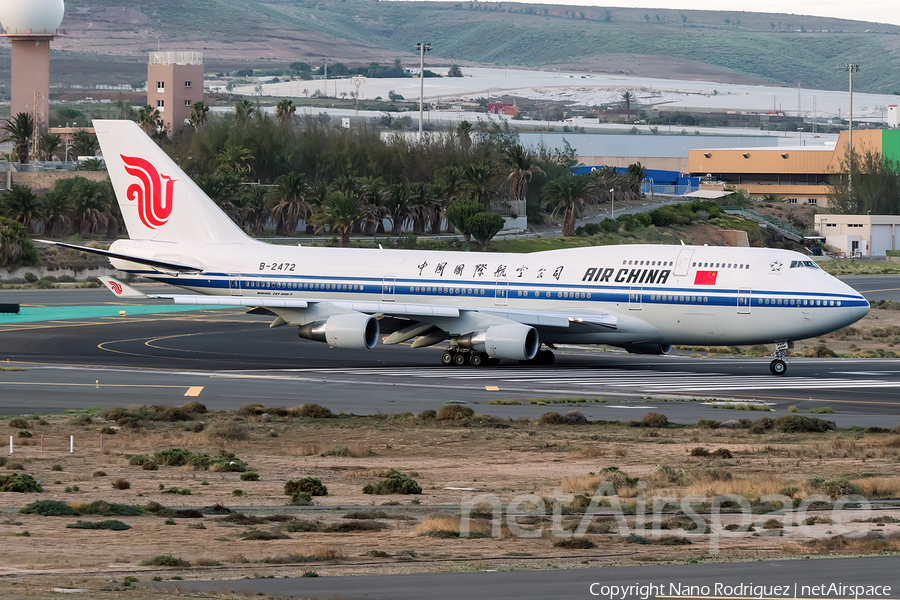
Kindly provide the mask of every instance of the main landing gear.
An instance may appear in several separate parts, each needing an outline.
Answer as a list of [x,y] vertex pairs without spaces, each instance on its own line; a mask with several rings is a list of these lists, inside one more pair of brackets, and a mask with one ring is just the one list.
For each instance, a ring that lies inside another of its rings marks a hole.
[[771,361],[770,368],[771,373],[775,375],[781,376],[786,374],[788,365],[785,359],[788,350],[791,345],[787,342],[780,342],[776,344],[774,355],[774,360]]
[[500,363],[500,359],[491,358],[485,353],[478,352],[462,349],[452,349],[444,352],[441,357],[441,364],[445,366],[464,366],[469,365],[477,367],[484,366],[493,366]]

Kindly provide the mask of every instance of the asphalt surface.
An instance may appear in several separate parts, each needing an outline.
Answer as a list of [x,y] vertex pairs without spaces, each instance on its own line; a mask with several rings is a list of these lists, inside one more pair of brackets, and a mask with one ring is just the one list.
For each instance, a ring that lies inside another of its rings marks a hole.
[[[609,600],[646,600],[637,586],[652,584],[663,587],[650,590],[649,597],[688,598],[762,598],[770,600],[781,597],[819,599],[854,598],[853,594],[829,593],[828,587],[819,591],[803,587],[835,584],[849,586],[891,586],[860,594],[858,598],[896,599],[900,576],[897,556],[863,558],[669,565],[649,565],[634,567],[588,568],[573,570],[548,570],[339,577],[262,579],[144,584],[180,592],[227,591],[249,595],[259,594],[288,595],[303,598],[345,598],[349,600],[497,600],[535,598],[560,600],[598,598]],[[739,590],[718,587],[722,586],[751,585],[765,588]],[[609,594],[608,586],[625,587],[625,593]],[[303,570],[315,569],[314,565],[305,565]],[[776,590],[771,586],[784,586]]]
[[[550,409],[564,412],[576,408],[591,419],[630,420],[651,411],[662,412],[675,422],[695,422],[700,419],[756,418],[760,413],[714,408],[701,400],[764,403],[772,408],[771,417],[786,414],[791,405],[803,412],[827,406],[836,411],[827,417],[841,426],[900,426],[900,361],[860,359],[793,359],[786,377],[774,377],[768,373],[768,358],[694,358],[672,355],[663,357],[632,355],[595,348],[563,348],[553,368],[503,364],[495,368],[439,367],[440,348],[413,349],[403,345],[360,351],[330,349],[324,344],[298,339],[292,327],[268,328],[269,318],[246,315],[236,308],[157,315],[150,314],[4,324],[0,319],[0,368],[25,370],[0,372],[0,414],[15,414],[135,404],[181,404],[190,393],[214,409],[233,409],[255,401],[279,407],[317,401],[336,411],[357,414],[415,412],[438,408],[447,402],[465,402],[478,412],[505,418],[536,417]],[[105,290],[0,291],[0,301],[52,306],[115,302]],[[850,284],[875,296],[900,290],[900,276],[848,278]],[[571,399],[561,404],[552,403],[561,398]]]

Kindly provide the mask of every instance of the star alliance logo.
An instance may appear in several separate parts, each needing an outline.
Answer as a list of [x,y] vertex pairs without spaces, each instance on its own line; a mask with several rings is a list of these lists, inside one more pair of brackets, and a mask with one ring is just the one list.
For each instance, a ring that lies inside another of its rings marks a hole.
[[783,265],[780,261],[777,260],[770,264],[770,268],[771,272],[781,272],[781,269]]

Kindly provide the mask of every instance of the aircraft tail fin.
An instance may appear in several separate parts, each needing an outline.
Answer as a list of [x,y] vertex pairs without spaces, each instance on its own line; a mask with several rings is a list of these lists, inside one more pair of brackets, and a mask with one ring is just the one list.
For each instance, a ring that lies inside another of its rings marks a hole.
[[251,240],[180,168],[171,158],[132,121],[96,120],[93,123],[130,239],[206,244],[247,243]]

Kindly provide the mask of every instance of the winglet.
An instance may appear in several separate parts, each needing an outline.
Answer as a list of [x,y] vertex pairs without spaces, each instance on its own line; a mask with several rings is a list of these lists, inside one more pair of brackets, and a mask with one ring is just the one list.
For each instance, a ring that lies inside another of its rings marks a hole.
[[121,298],[132,299],[138,298],[145,299],[150,297],[145,294],[128,285],[110,277],[101,277],[100,280],[107,288],[117,296]]

